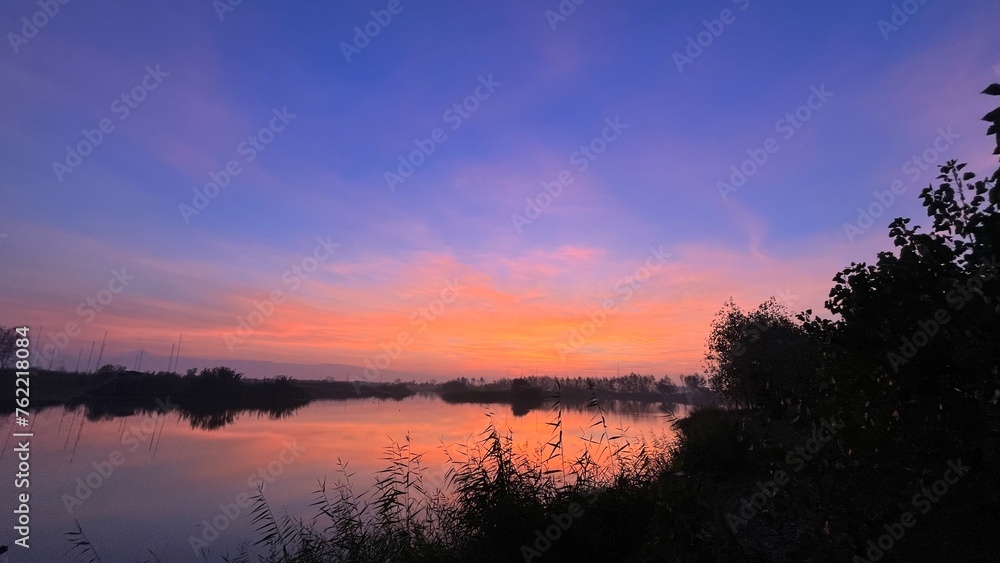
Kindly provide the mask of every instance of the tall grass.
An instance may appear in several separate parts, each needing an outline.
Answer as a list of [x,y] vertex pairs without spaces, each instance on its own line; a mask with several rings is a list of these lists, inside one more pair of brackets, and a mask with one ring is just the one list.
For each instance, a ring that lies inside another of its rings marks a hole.
[[88,563],[103,563],[89,539],[83,530],[78,520],[75,521],[76,529],[66,533],[65,536],[72,547],[64,555],[73,554],[76,561],[82,561]]
[[[553,516],[568,514],[573,505],[584,512],[545,549],[544,561],[589,560],[607,553],[607,560],[645,548],[640,542],[609,537],[608,530],[624,524],[642,531],[641,518],[653,516],[654,503],[645,501],[666,466],[670,443],[665,437],[629,437],[628,428],[609,429],[606,413],[593,389],[588,407],[593,413],[577,453],[569,455],[558,389],[549,412],[550,439],[536,447],[518,447],[511,432],[498,429],[489,411],[485,428],[472,442],[445,447],[446,472],[430,472],[423,462],[424,456],[412,450],[409,435],[403,443],[392,442],[385,449],[386,468],[374,474],[374,486],[355,493],[356,475],[339,459],[336,483],[320,482],[312,506],[318,514],[307,523],[276,517],[261,493],[255,498],[254,521],[257,526],[257,544],[267,546],[266,561],[295,563],[316,562],[372,563],[399,562],[506,562],[523,560],[522,550],[534,547],[539,531],[553,525]],[[634,508],[635,512],[621,510],[622,506]]]

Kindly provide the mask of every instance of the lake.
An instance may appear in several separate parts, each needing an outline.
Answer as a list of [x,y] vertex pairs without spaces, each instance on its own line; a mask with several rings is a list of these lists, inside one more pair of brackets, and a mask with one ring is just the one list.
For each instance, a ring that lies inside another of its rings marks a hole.
[[[477,442],[489,423],[489,412],[498,431],[510,431],[517,448],[531,452],[550,440],[552,413],[544,408],[515,417],[509,405],[450,404],[436,396],[418,395],[401,400],[316,401],[279,420],[246,413],[214,431],[196,428],[176,413],[126,416],[94,421],[84,419],[83,410],[47,409],[33,417],[31,448],[31,551],[13,547],[0,561],[74,561],[67,533],[76,530],[77,521],[102,561],[186,561],[196,560],[193,544],[203,549],[209,561],[222,561],[222,555],[235,555],[243,542],[256,540],[246,498],[257,493],[256,483],[265,482],[264,494],[272,509],[308,521],[318,513],[310,506],[321,481],[331,484],[344,478],[339,462],[347,463],[353,490],[359,493],[373,486],[375,472],[387,467],[386,448],[392,443],[409,444],[412,453],[423,454],[425,483],[433,487],[440,483],[448,462],[443,446]],[[673,436],[669,420],[658,404],[611,402],[604,404],[608,432],[633,437]],[[604,431],[600,425],[592,427],[596,410],[564,409],[562,415],[567,459],[587,446],[581,436],[598,436]],[[8,438],[0,458],[0,470],[6,476],[15,474],[14,438]],[[15,497],[11,479],[3,478],[4,500]],[[8,418],[1,430],[6,437],[14,431]],[[674,415],[685,416],[689,407],[676,405]],[[9,525],[2,542],[10,544]],[[8,510],[3,522],[13,521]]]

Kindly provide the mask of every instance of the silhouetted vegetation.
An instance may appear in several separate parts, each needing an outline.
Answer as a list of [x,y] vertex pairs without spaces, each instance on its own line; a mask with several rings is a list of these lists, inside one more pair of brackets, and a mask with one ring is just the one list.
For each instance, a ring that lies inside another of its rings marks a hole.
[[464,377],[448,381],[440,385],[422,384],[417,387],[425,392],[438,394],[446,401],[452,403],[473,403],[510,404],[515,417],[526,414],[531,410],[545,408],[557,400],[565,407],[583,410],[591,399],[595,397],[606,403],[612,402],[659,403],[665,406],[664,410],[672,412],[674,404],[705,405],[718,404],[718,396],[707,388],[706,379],[701,375],[680,376],[685,383],[684,389],[679,386],[667,375],[658,380],[654,376],[631,373],[626,376],[599,378],[559,378],[547,376],[532,376],[509,379],[505,378],[491,382],[472,380]]
[[[169,372],[145,372],[129,371],[124,366],[108,364],[91,374],[71,373],[32,369],[31,388],[32,407],[38,409],[61,407],[72,409],[83,407],[90,420],[159,412],[176,411],[194,427],[206,429],[219,428],[234,421],[241,414],[263,415],[275,419],[284,418],[315,399],[361,399],[365,398],[398,399],[415,394],[407,385],[325,381],[309,382],[299,381],[283,375],[260,380],[244,379],[243,375],[228,367],[207,368],[200,371],[191,370],[184,376]],[[0,378],[0,388],[8,388],[12,396],[14,376]],[[13,413],[13,403],[0,406],[0,413]]]
[[[183,376],[170,372],[133,372],[122,365],[106,364],[91,374],[32,369],[32,406],[40,409],[56,407],[75,408],[83,406],[91,420],[163,410],[161,403],[167,403],[196,427],[211,429],[233,422],[241,413],[262,414],[278,420],[315,400],[349,400],[364,399],[399,400],[420,393],[438,395],[450,403],[508,404],[517,416],[551,405],[558,389],[565,406],[582,410],[593,394],[602,400],[638,403],[659,403],[664,411],[671,412],[675,404],[716,404],[717,396],[707,389],[702,376],[681,376],[695,382],[682,389],[665,376],[657,382],[653,376],[631,375],[613,378],[569,378],[535,377],[508,379],[490,382],[460,378],[441,384],[396,381],[392,383],[324,380],[320,381],[298,380],[282,375],[261,380],[247,379],[232,369],[224,366],[199,370],[191,369]],[[14,377],[4,377],[0,382],[0,390],[8,388],[12,394]],[[13,404],[0,407],[0,413],[13,413]]]

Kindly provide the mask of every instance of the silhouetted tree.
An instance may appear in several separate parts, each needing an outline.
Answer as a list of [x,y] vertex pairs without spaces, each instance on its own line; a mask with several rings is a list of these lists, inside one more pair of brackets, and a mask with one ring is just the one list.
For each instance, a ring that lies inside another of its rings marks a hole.
[[681,378],[684,385],[691,389],[705,389],[707,386],[707,381],[705,377],[697,373],[690,375],[682,375]]
[[203,369],[199,377],[205,381],[212,382],[216,382],[220,384],[237,383],[242,379],[243,374],[237,372],[233,369],[228,367],[220,366],[221,367]]
[[736,404],[747,407],[765,407],[777,409],[791,401],[797,390],[813,379],[810,372],[816,368],[810,361],[813,355],[808,336],[787,310],[771,298],[752,311],[743,311],[730,299],[716,316],[708,339],[706,362],[711,388]]
[[98,369],[96,373],[100,375],[119,375],[123,374],[127,372],[126,366],[118,364],[106,364]]
[[[805,330],[826,346],[821,369],[830,382],[839,410],[855,415],[859,426],[914,450],[972,447],[985,441],[1000,393],[1000,271],[997,261],[1000,257],[1000,169],[985,180],[966,170],[966,164],[951,160],[941,166],[937,182],[919,193],[930,223],[926,231],[906,218],[896,218],[888,228],[897,252],[880,252],[874,264],[853,263],[836,275],[826,308],[839,318],[827,320],[801,315]],[[1000,107],[986,115],[990,134],[999,133]],[[1000,96],[1000,85],[992,85],[985,93]]]
[[677,392],[678,388],[677,384],[668,376],[664,375],[656,384],[656,388],[658,392],[665,394],[674,394]]

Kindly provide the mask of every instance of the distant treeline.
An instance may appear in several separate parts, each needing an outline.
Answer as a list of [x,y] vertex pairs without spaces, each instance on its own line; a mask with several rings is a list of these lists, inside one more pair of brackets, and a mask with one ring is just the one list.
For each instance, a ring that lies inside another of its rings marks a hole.
[[[205,368],[198,372],[192,369],[185,375],[169,372],[131,372],[121,365],[105,365],[94,373],[75,373],[32,369],[30,381],[31,409],[57,407],[74,408],[85,407],[88,418],[95,420],[120,416],[175,410],[195,427],[213,429],[232,422],[239,414],[249,412],[267,415],[276,419],[285,417],[314,400],[324,399],[371,398],[401,398],[414,394],[413,390],[402,384],[381,384],[298,381],[283,375],[258,380],[244,378],[242,374],[228,367]],[[13,395],[14,370],[6,370],[0,381],[0,389]],[[0,404],[0,413],[7,414],[13,412],[13,402]]]
[[[109,364],[92,373],[72,373],[60,371],[31,370],[31,408],[63,407],[69,408],[85,407],[89,418],[97,419],[175,409],[195,427],[218,428],[232,422],[241,413],[252,412],[280,419],[314,400],[402,399],[419,393],[437,395],[449,403],[482,403],[509,404],[517,416],[559,400],[580,407],[593,398],[689,404],[715,404],[718,396],[706,389],[706,379],[699,375],[682,376],[683,386],[678,386],[669,378],[635,374],[611,378],[561,378],[538,376],[490,381],[463,377],[442,383],[337,381],[297,380],[285,375],[262,379],[250,379],[226,366],[189,371],[184,375],[171,372],[140,372]],[[3,376],[0,386],[13,394],[14,376]],[[13,403],[0,406],[2,414],[13,412]]]
[[463,389],[501,390],[522,387],[536,388],[548,393],[588,393],[592,391],[617,395],[638,395],[649,396],[670,395],[683,396],[699,391],[708,391],[706,378],[700,374],[680,375],[681,386],[667,375],[659,379],[651,375],[641,375],[634,372],[624,376],[598,378],[535,376],[512,378],[505,378],[488,382],[483,378],[478,379],[462,377],[442,383],[439,387],[444,391]]

